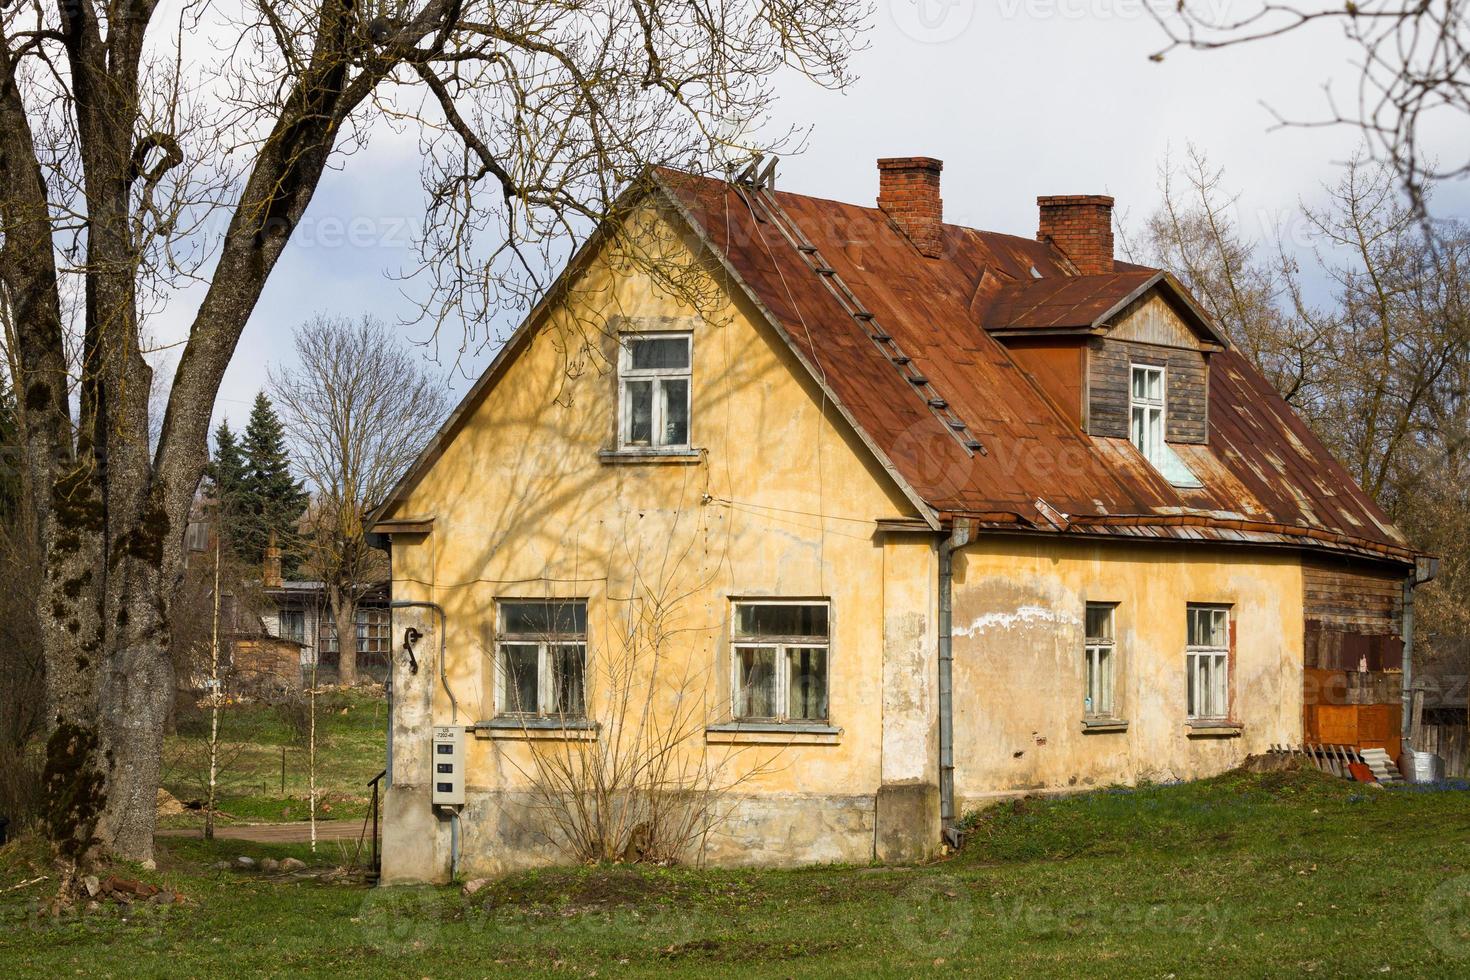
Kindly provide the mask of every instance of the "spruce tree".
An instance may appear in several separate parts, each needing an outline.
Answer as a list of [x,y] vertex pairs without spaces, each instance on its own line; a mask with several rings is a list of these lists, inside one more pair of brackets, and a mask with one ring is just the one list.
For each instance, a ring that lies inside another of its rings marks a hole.
[[237,554],[238,543],[251,514],[249,502],[246,498],[247,466],[238,440],[227,419],[221,421],[215,432],[215,451],[206,471],[209,480],[208,491],[216,501],[217,515],[216,530],[226,548]]
[[273,533],[282,552],[284,568],[288,574],[299,564],[299,522],[307,506],[308,496],[302,484],[293,477],[283,426],[270,401],[263,392],[257,395],[245,430],[242,446],[245,468],[242,494],[248,514],[238,548],[241,559],[258,566]]

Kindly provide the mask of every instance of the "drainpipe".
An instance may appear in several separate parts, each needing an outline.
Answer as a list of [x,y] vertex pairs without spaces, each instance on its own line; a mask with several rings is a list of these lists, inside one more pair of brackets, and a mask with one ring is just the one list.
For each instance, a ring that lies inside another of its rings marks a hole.
[[1402,747],[1411,750],[1413,693],[1412,688],[1413,680],[1412,661],[1414,637],[1414,601],[1417,573],[1417,568],[1408,575],[1403,586],[1402,615],[1402,638],[1403,642],[1401,698],[1402,702],[1401,717],[1401,731]]
[[1401,733],[1403,747],[1411,749],[1413,693],[1413,656],[1415,625],[1414,599],[1417,587],[1435,579],[1439,573],[1440,558],[1430,556],[1417,558],[1405,581],[1403,595],[1402,637],[1403,643]]
[[957,848],[959,840],[956,824],[954,789],[952,656],[953,612],[952,592],[953,578],[953,553],[970,541],[970,527],[969,520],[957,519],[953,522],[950,536],[941,542],[939,549],[939,582],[937,638],[938,642],[939,726],[939,781],[941,826],[944,839]]

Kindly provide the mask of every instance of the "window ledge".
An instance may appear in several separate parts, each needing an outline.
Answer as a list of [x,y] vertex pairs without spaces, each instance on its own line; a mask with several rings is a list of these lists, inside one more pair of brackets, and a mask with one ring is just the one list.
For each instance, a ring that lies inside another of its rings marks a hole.
[[1241,723],[1228,721],[1198,721],[1186,723],[1187,737],[1196,738],[1222,738],[1237,737],[1243,734],[1245,726]]
[[675,449],[620,448],[599,450],[598,459],[606,464],[645,463],[695,463],[703,458],[704,450],[699,448]]
[[792,723],[731,722],[711,725],[706,728],[706,742],[710,744],[840,744],[843,728],[822,724]]
[[595,722],[574,719],[498,717],[469,726],[469,730],[478,738],[510,740],[596,741],[601,726]]
[[1127,732],[1130,723],[1124,719],[1100,717],[1094,718],[1084,718],[1082,722],[1084,734],[1098,734],[1120,732]]

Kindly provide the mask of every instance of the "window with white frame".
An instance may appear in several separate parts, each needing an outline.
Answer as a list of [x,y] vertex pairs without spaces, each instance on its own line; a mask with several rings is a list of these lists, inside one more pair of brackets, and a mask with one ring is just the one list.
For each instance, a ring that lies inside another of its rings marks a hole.
[[1190,720],[1223,720],[1229,717],[1230,628],[1229,607],[1214,605],[1189,605],[1187,609],[1188,623],[1187,650],[1187,712]]
[[1114,679],[1116,667],[1116,647],[1114,635],[1114,617],[1115,605],[1110,603],[1087,603],[1085,618],[1086,685],[1084,699],[1084,716],[1108,718],[1114,717]]
[[586,600],[574,599],[530,600],[498,600],[498,623],[496,656],[495,707],[499,715],[574,718],[585,716]]
[[1185,462],[1167,443],[1167,376],[1165,367],[1133,364],[1131,368],[1129,438],[1153,467],[1175,487],[1197,488],[1203,486]]
[[732,714],[737,721],[798,722],[825,722],[828,718],[829,647],[829,604],[825,601],[752,600],[736,602],[733,611],[732,640]]
[[688,334],[627,334],[622,337],[619,372],[619,447],[633,449],[681,449],[689,446],[691,359],[692,336]]
[[1165,439],[1165,368],[1134,364],[1131,369],[1130,426],[1130,440],[1156,468],[1162,468]]

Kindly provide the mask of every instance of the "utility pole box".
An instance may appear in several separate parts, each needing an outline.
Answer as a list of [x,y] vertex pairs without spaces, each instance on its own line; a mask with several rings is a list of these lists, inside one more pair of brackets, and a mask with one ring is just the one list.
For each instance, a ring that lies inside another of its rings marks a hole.
[[432,771],[432,805],[461,806],[465,803],[464,744],[464,728],[451,726],[433,728],[433,750],[431,759]]

